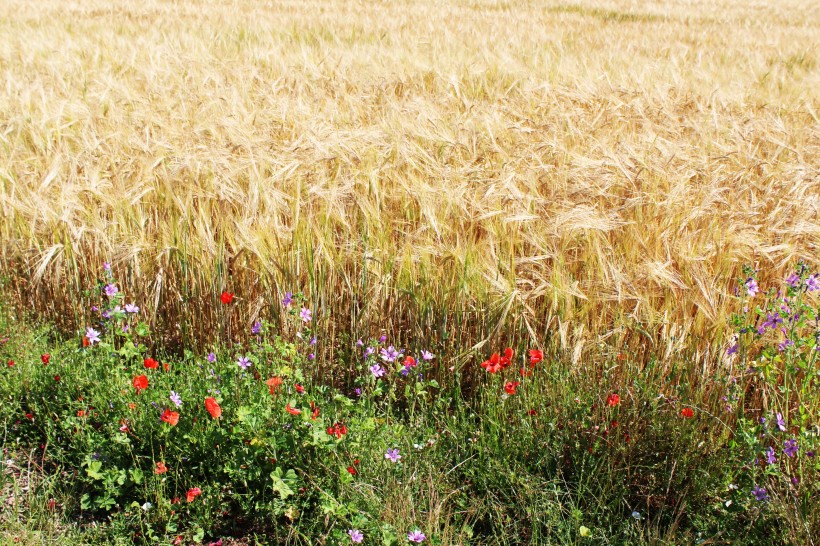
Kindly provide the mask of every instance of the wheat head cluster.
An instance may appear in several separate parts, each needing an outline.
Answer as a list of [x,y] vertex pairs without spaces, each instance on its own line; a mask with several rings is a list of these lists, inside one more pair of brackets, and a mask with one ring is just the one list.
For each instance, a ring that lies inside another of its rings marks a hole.
[[[685,348],[702,357],[717,354],[730,308],[732,283],[745,262],[760,270],[761,279],[781,278],[799,258],[818,265],[820,194],[820,4],[814,1],[590,0],[300,0],[266,1],[3,0],[0,4],[0,261],[4,285],[21,306],[75,329],[89,313],[83,290],[109,260],[128,291],[144,296],[156,328],[172,339],[208,340],[215,332],[238,331],[272,311],[284,291],[305,291],[331,337],[383,328],[398,337],[423,336],[469,349],[494,336],[523,335],[562,347],[577,361],[604,339],[667,353]],[[226,318],[214,303],[224,288],[236,292],[247,311]]]

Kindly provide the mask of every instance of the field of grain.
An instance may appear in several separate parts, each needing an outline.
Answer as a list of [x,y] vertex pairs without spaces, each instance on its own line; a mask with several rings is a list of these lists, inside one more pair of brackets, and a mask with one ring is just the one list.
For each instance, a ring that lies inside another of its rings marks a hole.
[[[820,65],[820,4],[809,0],[509,1],[478,0],[366,1],[5,1],[0,4],[0,259],[6,286],[21,305],[76,331],[86,321],[83,290],[108,260],[128,291],[139,295],[166,339],[208,341],[220,321],[230,320],[236,333],[259,317],[275,317],[282,292],[303,290],[334,336],[384,329],[399,337],[414,335],[468,349],[498,333],[525,332],[540,343],[560,345],[578,360],[595,341],[608,338],[637,349],[651,341],[665,353],[686,347],[701,356],[714,353],[727,317],[725,297],[743,262],[758,267],[762,279],[780,278],[799,257],[816,264],[820,239]],[[235,290],[245,309],[228,318],[215,305],[222,289]]]

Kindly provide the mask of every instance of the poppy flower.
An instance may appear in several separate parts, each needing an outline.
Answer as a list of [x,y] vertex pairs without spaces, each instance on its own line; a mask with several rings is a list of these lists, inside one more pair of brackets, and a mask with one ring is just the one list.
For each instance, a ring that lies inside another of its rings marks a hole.
[[417,364],[415,359],[411,356],[406,356],[403,363],[405,367],[415,367]]
[[527,411],[527,415],[532,416],[538,415],[537,414],[537,410],[533,409],[531,409]]
[[172,426],[176,426],[178,424],[180,415],[178,412],[171,411],[170,409],[165,409],[161,416],[161,420],[168,423]]
[[310,406],[312,411],[311,415],[311,419],[314,420],[320,415],[320,407],[316,406],[314,401],[310,401]]
[[527,369],[528,368],[521,368],[520,373],[522,376],[523,377],[528,377],[532,375],[532,371]]
[[296,392],[300,394],[304,394],[305,390],[303,386],[299,384],[296,384],[295,387]]
[[286,406],[285,410],[289,413],[293,415],[297,415],[301,414],[301,410],[299,409],[292,408],[289,402]]
[[694,417],[694,412],[692,408],[686,407],[681,411],[681,415],[685,418],[690,418]]
[[505,392],[510,395],[514,395],[516,392],[516,388],[519,386],[520,382],[515,381],[517,382],[507,382],[504,387]]
[[159,475],[164,473],[168,471],[168,470],[164,462],[160,461],[156,463],[156,468],[155,473]]
[[612,407],[613,407],[617,406],[620,402],[620,396],[617,394],[613,393],[608,396],[607,401],[608,405]]
[[136,409],[136,404],[134,403],[129,403],[128,406],[128,408],[132,410]]
[[9,367],[13,367],[15,365],[15,361],[13,360],[8,360],[7,365]]
[[327,428],[327,433],[332,436],[334,436],[338,439],[340,439],[347,434],[347,429],[346,425],[337,422],[332,426]]
[[82,339],[82,345],[85,349],[86,348],[90,346],[90,342],[88,338],[89,337],[84,336]]
[[189,503],[193,501],[197,496],[201,495],[202,491],[199,487],[196,487],[189,489],[186,494],[186,499]]
[[530,362],[530,366],[533,367],[537,364],[542,361],[543,357],[543,352],[540,350],[534,349],[529,350]]
[[49,363],[51,355],[47,353],[41,355],[41,360],[44,365],[46,365]]
[[166,372],[169,371],[170,365],[167,363],[163,363],[163,368]]
[[144,359],[144,367],[147,369],[155,369],[158,367],[159,363],[155,360],[154,359],[149,357],[149,358]]
[[276,376],[267,380],[266,383],[269,386],[270,394],[275,394],[277,388],[283,384],[283,378]]
[[54,381],[57,382],[59,382],[61,379],[60,375],[55,375],[54,377]]
[[509,347],[504,350],[504,356],[499,359],[503,369],[507,367],[511,364],[512,359],[514,355],[514,351]]
[[140,391],[148,388],[149,382],[147,376],[141,375],[133,378],[132,386],[136,389],[139,395]]
[[26,412],[25,417],[30,420],[34,420],[34,418],[33,414],[29,413],[27,413]]
[[347,472],[354,476],[359,472],[352,466],[348,466],[347,468]]
[[207,397],[204,402],[206,409],[212,417],[214,419],[218,418],[222,415],[222,410],[216,400],[212,397]]
[[221,302],[226,305],[231,303],[232,302],[234,298],[234,294],[226,291],[223,291],[220,297]]
[[481,365],[488,373],[496,373],[502,370],[501,358],[498,353],[494,353],[488,360],[484,361]]
[[86,411],[84,410],[78,410],[77,415],[79,417],[84,417],[86,415]]

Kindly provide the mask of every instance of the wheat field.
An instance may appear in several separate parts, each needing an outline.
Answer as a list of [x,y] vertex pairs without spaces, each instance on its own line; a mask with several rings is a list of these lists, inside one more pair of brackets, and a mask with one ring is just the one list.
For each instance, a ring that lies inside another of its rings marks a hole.
[[[88,321],[86,288],[100,273],[102,261],[111,261],[127,292],[148,295],[141,301],[166,339],[208,341],[219,331],[237,337],[258,317],[275,317],[282,292],[304,290],[333,340],[381,329],[469,349],[492,337],[524,335],[564,348],[576,360],[607,338],[644,351],[692,350],[697,357],[715,355],[728,316],[732,282],[745,262],[759,268],[762,280],[782,277],[798,258],[817,264],[820,241],[820,58],[820,4],[809,0],[506,1],[480,0],[364,1],[55,1],[1,0],[0,13],[0,253],[7,291],[24,307],[74,330]],[[235,291],[243,305],[227,316],[216,304],[221,289]]]

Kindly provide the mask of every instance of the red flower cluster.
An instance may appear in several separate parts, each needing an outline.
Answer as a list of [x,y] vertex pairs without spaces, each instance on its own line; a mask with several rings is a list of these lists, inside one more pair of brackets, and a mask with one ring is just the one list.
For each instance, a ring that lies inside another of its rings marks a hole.
[[186,495],[186,499],[189,503],[193,501],[197,496],[201,495],[202,491],[199,487],[195,487],[188,490]]
[[49,363],[51,355],[47,353],[41,355],[41,360],[43,364],[43,365],[47,365]]
[[311,414],[311,418],[312,420],[316,420],[320,414],[320,408],[316,405],[314,401],[310,401],[310,406],[312,411]]
[[337,422],[332,426],[327,428],[327,433],[332,436],[335,436],[338,440],[348,433],[346,425]]
[[685,418],[690,418],[694,417],[694,412],[692,408],[688,407],[686,407],[681,411],[681,415]]
[[509,347],[504,350],[504,356],[499,355],[499,353],[495,353],[487,360],[480,365],[489,373],[497,373],[510,366],[514,353],[514,351]]
[[149,357],[149,358],[144,359],[144,367],[147,369],[156,369],[159,365],[158,361],[154,360],[154,359]]
[[514,395],[516,392],[517,387],[519,386],[520,382],[516,381],[517,382],[507,382],[504,387],[505,392],[509,395]]
[[234,294],[226,291],[223,291],[220,297],[221,302],[226,305],[231,303],[232,302],[234,298]]
[[281,377],[275,376],[266,381],[266,383],[269,387],[269,391],[271,395],[275,394],[278,387],[283,384],[283,380]]
[[608,396],[607,401],[608,405],[612,407],[619,405],[620,401],[620,396],[617,394],[613,393]]
[[289,403],[287,404],[286,405],[285,410],[289,413],[293,415],[297,415],[301,414],[301,410],[299,409],[293,408]]

